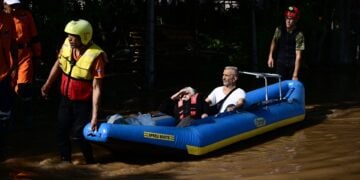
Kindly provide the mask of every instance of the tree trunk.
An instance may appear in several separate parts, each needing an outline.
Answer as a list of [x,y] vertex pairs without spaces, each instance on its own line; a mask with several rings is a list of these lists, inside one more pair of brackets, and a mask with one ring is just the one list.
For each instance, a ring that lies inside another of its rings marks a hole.
[[145,64],[146,86],[147,90],[151,90],[153,88],[154,80],[154,73],[155,75],[154,68],[154,42],[155,14],[155,7],[154,0],[147,0],[147,6],[146,27],[146,40],[145,51],[146,55],[145,60]]
[[349,46],[350,24],[350,4],[349,0],[342,0],[344,1],[339,1],[340,3],[339,15],[340,19],[340,32],[339,36],[340,42],[339,53],[339,63],[342,64],[350,64],[351,62],[350,58],[349,53],[350,46]]

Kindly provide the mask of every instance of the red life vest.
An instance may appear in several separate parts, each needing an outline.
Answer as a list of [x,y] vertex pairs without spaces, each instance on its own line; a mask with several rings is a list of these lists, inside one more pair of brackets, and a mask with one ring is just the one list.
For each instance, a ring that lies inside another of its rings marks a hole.
[[81,80],[75,79],[64,73],[62,73],[61,84],[60,88],[61,92],[62,95],[70,99],[71,100],[90,101],[92,97],[92,81],[85,80]]
[[196,118],[197,113],[196,109],[197,110],[196,106],[197,102],[198,93],[197,93],[192,96],[191,95],[190,102],[190,110],[189,114],[185,113],[187,112],[184,106],[183,100],[179,100],[178,103],[178,111],[179,119],[181,120],[185,118],[186,116],[190,115],[191,118]]
[[103,52],[101,48],[94,44],[89,47],[80,58],[80,59],[76,61],[71,58],[72,54],[72,50],[69,43],[68,39],[66,39],[62,47],[62,51],[61,52],[59,62],[60,60],[60,67],[63,72],[62,74],[60,90],[62,95],[70,99],[70,100],[89,101],[92,99],[92,82],[93,78],[91,72],[91,67],[96,58]]

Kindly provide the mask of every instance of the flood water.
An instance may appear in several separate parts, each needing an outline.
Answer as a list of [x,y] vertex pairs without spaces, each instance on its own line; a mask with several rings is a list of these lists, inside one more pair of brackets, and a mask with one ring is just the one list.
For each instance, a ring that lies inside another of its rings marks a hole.
[[308,82],[306,91],[307,95],[306,116],[304,121],[237,143],[202,157],[153,154],[149,153],[138,154],[142,150],[134,149],[138,153],[125,152],[114,155],[103,147],[94,145],[95,155],[99,163],[92,165],[83,165],[82,155],[75,149],[73,164],[58,164],[54,130],[56,119],[56,103],[39,101],[37,105],[47,103],[47,107],[35,108],[35,120],[33,129],[23,129],[20,121],[9,136],[8,148],[10,152],[9,159],[0,164],[0,179],[196,179],[220,178],[225,179],[360,179],[360,99],[359,76],[350,75],[346,72],[330,71],[325,79],[313,79]]

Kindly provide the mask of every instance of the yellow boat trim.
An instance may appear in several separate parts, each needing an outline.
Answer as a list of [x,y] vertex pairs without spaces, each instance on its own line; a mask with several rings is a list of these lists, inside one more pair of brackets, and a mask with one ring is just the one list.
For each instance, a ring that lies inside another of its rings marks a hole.
[[228,138],[209,145],[202,147],[195,146],[189,145],[185,146],[187,147],[188,154],[197,155],[202,155],[215,150],[237,142],[243,140],[256,136],[275,129],[278,128],[297,122],[304,120],[305,116],[305,114],[287,119],[265,126],[257,128],[251,131],[234,136]]

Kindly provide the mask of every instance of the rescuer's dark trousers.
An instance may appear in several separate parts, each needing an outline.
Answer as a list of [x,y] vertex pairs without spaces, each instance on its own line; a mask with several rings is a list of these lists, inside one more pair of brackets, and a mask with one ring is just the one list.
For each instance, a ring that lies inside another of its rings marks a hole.
[[8,132],[8,127],[12,116],[11,112],[13,107],[14,97],[11,87],[11,78],[12,77],[8,76],[1,80],[0,81],[0,162],[4,160],[5,160],[6,148],[6,136]]
[[57,127],[58,145],[59,149],[62,162],[63,161],[71,161],[72,142],[79,146],[87,163],[91,163],[95,161],[94,160],[92,152],[92,148],[89,142],[84,139],[83,133],[83,129],[86,124],[90,122],[92,106],[91,101],[72,101],[65,97],[62,97],[59,108],[58,117],[58,129]]
[[281,76],[281,80],[291,80],[293,76],[294,66],[293,64],[288,63],[280,61],[277,64],[276,70],[277,74],[280,74]]

